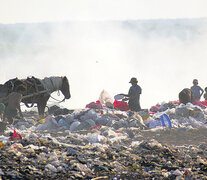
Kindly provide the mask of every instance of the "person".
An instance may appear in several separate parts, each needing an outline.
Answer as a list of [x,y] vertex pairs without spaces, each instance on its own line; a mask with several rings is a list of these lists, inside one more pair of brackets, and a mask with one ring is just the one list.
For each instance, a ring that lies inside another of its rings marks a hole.
[[2,103],[0,103],[0,121],[2,119],[2,115],[3,115],[5,109],[5,105]]
[[199,80],[195,79],[193,81],[193,86],[191,88],[193,94],[193,98],[194,102],[196,101],[200,101],[201,96],[203,95],[204,91],[199,85],[198,87],[198,81]]
[[123,99],[123,101],[127,101],[128,99],[128,104],[131,111],[133,111],[137,112],[141,110],[140,101],[140,95],[142,92],[142,91],[141,87],[137,84],[138,82],[136,78],[134,77],[132,77],[129,83],[133,84],[132,85],[129,90],[128,94],[119,94],[124,96],[127,97]]
[[5,110],[5,105],[2,103],[0,103],[0,134],[1,136],[6,128],[6,123],[2,121],[3,117],[3,114]]
[[4,118],[3,116],[4,122],[6,117],[7,119],[9,124],[13,124],[13,118],[17,116],[18,113],[18,111],[22,119],[24,119],[20,106],[20,105],[23,95],[22,95],[25,90],[25,87],[21,86],[19,86],[16,91],[17,92],[13,92],[8,95],[6,100],[7,104],[5,109]]
[[191,104],[193,101],[193,95],[192,90],[188,88],[184,88],[179,94],[179,99],[180,103],[186,104],[190,102]]
[[205,89],[204,98],[207,102],[207,87],[205,87],[204,91]]

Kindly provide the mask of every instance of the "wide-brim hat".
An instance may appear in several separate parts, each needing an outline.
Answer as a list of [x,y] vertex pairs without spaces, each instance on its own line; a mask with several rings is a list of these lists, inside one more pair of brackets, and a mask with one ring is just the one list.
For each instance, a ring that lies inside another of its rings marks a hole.
[[135,77],[131,78],[131,79],[129,83],[133,83],[136,82],[137,83],[138,82],[136,78]]

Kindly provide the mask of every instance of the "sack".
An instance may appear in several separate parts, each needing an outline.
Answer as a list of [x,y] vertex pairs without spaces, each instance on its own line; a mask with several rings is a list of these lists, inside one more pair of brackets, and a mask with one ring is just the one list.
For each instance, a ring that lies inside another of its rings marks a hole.
[[113,104],[113,99],[112,98],[107,91],[103,90],[100,95],[99,98],[100,103],[103,104],[108,102],[109,103]]
[[128,102],[123,101],[119,101],[115,100],[114,103],[114,107],[122,111],[128,111],[130,109],[128,104],[126,103]]
[[112,108],[113,108],[113,99],[112,98],[107,91],[103,90],[100,95],[99,98],[99,100],[101,104],[105,104],[107,106],[105,107]]

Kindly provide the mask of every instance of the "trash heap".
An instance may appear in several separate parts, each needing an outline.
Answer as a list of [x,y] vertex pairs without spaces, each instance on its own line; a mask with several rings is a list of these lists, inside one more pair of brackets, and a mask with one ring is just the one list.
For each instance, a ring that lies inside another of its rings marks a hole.
[[207,111],[206,106],[202,106],[194,105],[190,103],[185,104],[187,105],[182,104],[178,104],[180,103],[176,101],[172,102],[166,103],[162,103],[161,105],[152,106],[150,109],[151,119],[149,117],[148,121],[146,121],[149,125],[149,127],[155,127],[156,125],[155,123],[158,118],[159,121],[160,116],[163,114],[167,114],[170,120],[171,126],[175,128],[188,128],[186,129],[195,128],[207,128]]
[[[39,119],[36,112],[31,111],[23,113],[26,121],[20,119],[15,122],[13,126],[7,127],[6,131],[0,136],[0,177],[3,179],[33,179],[37,178],[56,179],[60,178],[81,179],[142,179],[146,178],[169,179],[201,179],[207,177],[207,140],[203,139],[199,142],[190,142],[190,145],[185,139],[184,134],[193,132],[206,134],[207,130],[206,128],[207,112],[206,108],[191,104],[184,105],[176,102],[163,103],[160,105],[153,106],[150,110],[143,110],[137,113],[129,111],[123,111],[106,106],[104,106],[99,102],[93,102],[83,109],[70,110],[56,106],[49,108],[47,116],[43,119]],[[167,144],[166,141],[159,142],[164,138],[168,138],[169,141],[176,134],[184,143],[176,145],[177,140]]]

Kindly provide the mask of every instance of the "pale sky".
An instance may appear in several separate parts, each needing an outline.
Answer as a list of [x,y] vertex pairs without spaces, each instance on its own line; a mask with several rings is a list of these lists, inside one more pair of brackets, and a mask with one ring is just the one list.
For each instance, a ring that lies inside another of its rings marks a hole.
[[189,18],[198,18],[207,17],[207,0],[0,0],[0,23],[10,23],[33,22],[56,21],[74,20],[72,21],[81,20],[116,20],[139,19],[148,19]]

